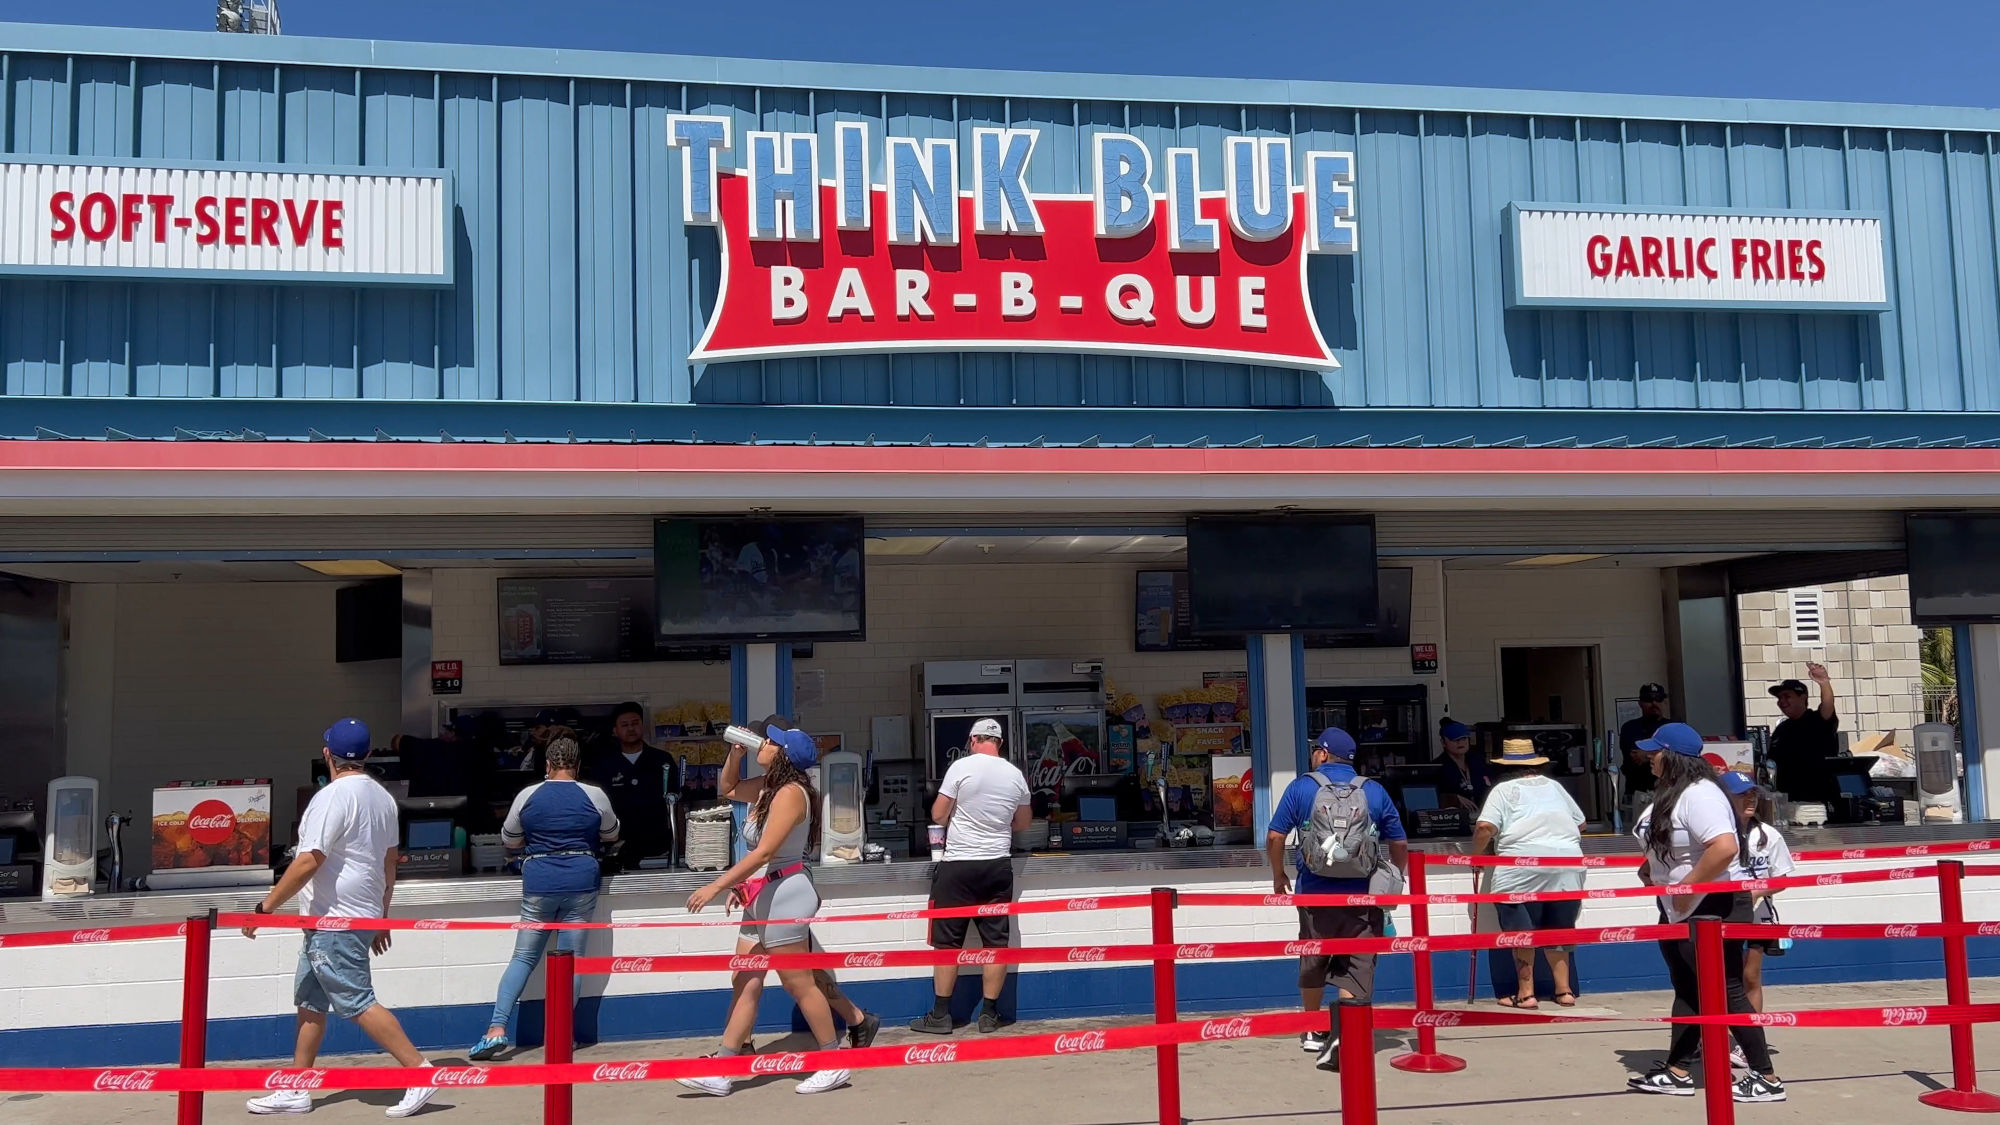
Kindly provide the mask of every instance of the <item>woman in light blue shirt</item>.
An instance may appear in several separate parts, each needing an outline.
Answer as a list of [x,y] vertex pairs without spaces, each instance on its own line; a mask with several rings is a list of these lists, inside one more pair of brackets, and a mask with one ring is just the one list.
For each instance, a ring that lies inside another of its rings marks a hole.
[[[1475,855],[1490,852],[1503,856],[1580,856],[1583,814],[1566,788],[1541,772],[1548,762],[1527,739],[1507,739],[1493,765],[1503,773],[1479,811],[1474,840]],[[1492,869],[1488,891],[1504,894],[1582,890],[1583,871],[1573,867],[1501,867]],[[1495,904],[1500,928],[1507,932],[1575,928],[1582,904],[1577,899],[1555,901]],[[1500,999],[1502,1006],[1532,1010],[1538,1006],[1534,984],[1535,948],[1513,949],[1517,980],[1516,994]],[[1555,988],[1554,999],[1560,1006],[1574,1006],[1576,998],[1571,976],[1571,946],[1550,946],[1544,947]]]

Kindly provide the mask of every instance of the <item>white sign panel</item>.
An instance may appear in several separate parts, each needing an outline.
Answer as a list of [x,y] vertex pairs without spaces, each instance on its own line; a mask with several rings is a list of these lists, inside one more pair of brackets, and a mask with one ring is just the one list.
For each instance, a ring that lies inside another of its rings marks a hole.
[[1773,214],[1662,212],[1519,205],[1508,208],[1513,259],[1508,304],[1517,307],[1664,307],[1809,311],[1881,310],[1888,307],[1882,219],[1874,215],[1777,213]]
[[128,279],[237,280],[363,284],[449,285],[452,280],[450,184],[446,173],[376,174],[104,164],[0,162],[0,275],[110,275]]

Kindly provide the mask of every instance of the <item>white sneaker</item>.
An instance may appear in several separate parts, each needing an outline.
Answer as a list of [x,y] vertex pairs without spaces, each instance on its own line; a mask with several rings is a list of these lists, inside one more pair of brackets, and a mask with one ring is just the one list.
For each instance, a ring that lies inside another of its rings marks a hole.
[[813,1094],[830,1091],[848,1085],[851,1071],[844,1069],[818,1071],[800,1081],[795,1089],[797,1094]]
[[1730,1059],[1732,1067],[1738,1069],[1748,1069],[1747,1059],[1740,1045],[1732,1045]]
[[1317,1054],[1324,1051],[1331,1032],[1317,1031],[1305,1033],[1300,1036],[1302,1050],[1309,1054]]
[[294,1115],[311,1113],[314,1108],[310,1096],[303,1090],[281,1090],[247,1101],[248,1112],[254,1115]]
[[[683,1078],[675,1080],[683,1087],[701,1093],[717,1097],[728,1097],[733,1091],[733,1082],[730,1078],[718,1076]],[[703,1058],[713,1058],[715,1055],[708,1055]]]
[[407,1118],[419,1112],[437,1093],[437,1087],[415,1087],[407,1089],[400,1102],[385,1111],[385,1116],[392,1118]]

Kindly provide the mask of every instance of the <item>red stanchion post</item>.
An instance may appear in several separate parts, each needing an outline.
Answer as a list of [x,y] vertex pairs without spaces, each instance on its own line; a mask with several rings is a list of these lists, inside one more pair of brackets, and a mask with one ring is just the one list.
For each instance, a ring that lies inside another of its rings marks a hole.
[[1377,1125],[1378,1118],[1375,1065],[1373,1008],[1368,1002],[1343,998],[1337,1002],[1337,1030],[1340,1037],[1338,1053],[1340,1063],[1341,1125]]
[[[1734,1125],[1733,1075],[1729,1064],[1731,1030],[1722,1024],[1705,1024],[1701,1026],[1702,1079],[1707,1125]],[[1698,1012],[1703,1015],[1726,1015],[1728,1010],[1727,973],[1721,924],[1717,921],[1692,922],[1698,984]]]
[[[546,960],[545,999],[545,1061],[550,1064],[566,1064],[573,1061],[574,1032],[573,1015],[574,993],[574,954],[556,949]],[[573,1089],[572,1085],[551,1083],[544,1087],[544,1125],[572,1125]]]
[[[1449,1073],[1464,1070],[1467,1064],[1463,1058],[1438,1052],[1435,1027],[1427,1025],[1416,1028],[1416,1051],[1391,1058],[1390,1065],[1399,1070],[1422,1073]],[[1425,939],[1431,936],[1427,881],[1428,856],[1424,852],[1412,851],[1409,856],[1410,893],[1420,900],[1411,907],[1411,927],[1414,938]],[[1416,1011],[1432,1011],[1435,1006],[1432,955],[1426,950],[1420,950],[1412,955]]]
[[[1924,1093],[1919,1099],[1921,1103],[1937,1108],[1962,1112],[2000,1113],[2000,1096],[1978,1089],[1972,1025],[1955,1023],[1949,1028],[1953,1073],[1953,1087]],[[1946,993],[1948,1004],[1970,1005],[1969,962],[1965,935],[1952,934],[1943,937]],[[1959,861],[1943,861],[1937,864],[1937,882],[1940,900],[1940,920],[1948,925],[1962,924],[1965,920],[1962,892],[1965,865]]]
[[[1171,951],[1176,943],[1174,932],[1174,915],[1177,903],[1176,892],[1170,888],[1152,888],[1151,896],[1152,943],[1169,951],[1153,958],[1155,1022],[1161,1024],[1177,1023],[1176,959]],[[1173,1044],[1163,1044],[1156,1048],[1156,1069],[1160,1125],[1182,1125],[1181,1094],[1178,1046]]]
[[[187,918],[184,931],[184,972],[179,1065],[182,1069],[201,1069],[205,1066],[211,942],[215,913],[211,912]],[[204,1094],[199,1091],[183,1091],[177,1095],[177,1125],[201,1125],[204,1111]]]

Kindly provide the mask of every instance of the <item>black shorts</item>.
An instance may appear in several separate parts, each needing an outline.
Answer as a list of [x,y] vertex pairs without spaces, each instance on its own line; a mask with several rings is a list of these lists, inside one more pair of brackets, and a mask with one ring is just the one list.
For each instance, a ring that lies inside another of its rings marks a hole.
[[[963,907],[1008,903],[1013,900],[1014,880],[1011,858],[946,861],[936,864],[931,892],[931,905],[936,908]],[[1004,948],[1009,944],[1011,933],[1010,917],[1006,915],[976,917],[935,918],[931,920],[930,943],[936,949],[956,949],[964,946],[971,923],[976,921],[982,944],[985,948]]]

